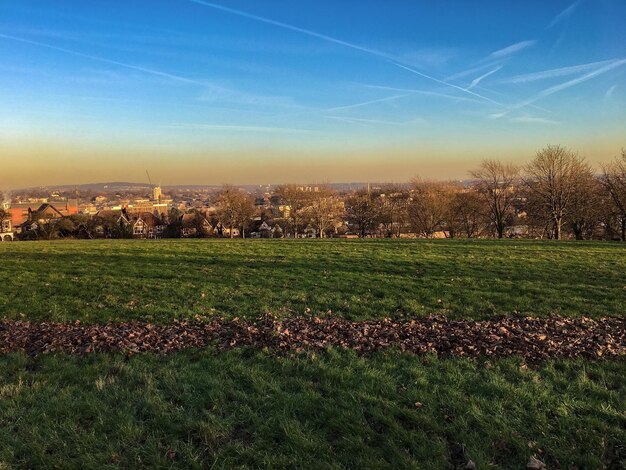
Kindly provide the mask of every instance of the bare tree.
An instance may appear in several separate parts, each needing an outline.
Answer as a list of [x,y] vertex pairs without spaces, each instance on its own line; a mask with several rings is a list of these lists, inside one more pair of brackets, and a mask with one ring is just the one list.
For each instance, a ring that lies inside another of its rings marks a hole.
[[602,182],[611,199],[617,214],[619,220],[620,230],[620,237],[621,241],[626,241],[626,149],[622,149],[621,156],[615,158],[614,161],[604,167],[603,170]]
[[285,209],[286,217],[291,227],[294,238],[296,239],[305,222],[305,208],[308,207],[311,199],[311,192],[306,192],[300,187],[294,184],[278,186],[277,193],[280,199],[281,204],[287,207]]
[[548,146],[538,152],[533,160],[526,168],[525,183],[529,190],[529,196],[536,202],[535,206],[544,210],[550,221],[553,239],[561,239],[563,222],[569,214],[582,185],[586,179],[593,176],[592,170],[584,160],[573,152],[560,146]]
[[375,197],[366,190],[360,190],[346,198],[346,212],[349,222],[353,225],[357,227],[360,237],[364,237],[368,234],[374,231],[380,219],[381,208],[379,199]]
[[383,186],[380,197],[381,199],[381,219],[382,223],[385,227],[387,237],[398,237],[407,220],[408,216],[409,192],[404,186],[392,184]]
[[427,238],[431,238],[435,232],[444,229],[445,221],[449,214],[450,206],[451,193],[444,183],[426,182],[415,178],[412,183],[411,198],[408,209],[410,223],[413,229],[419,234]]
[[230,238],[234,237],[234,228],[241,229],[242,236],[245,236],[245,231],[249,224],[250,219],[253,215],[255,210],[253,197],[236,188],[225,184],[216,196],[217,215],[222,224],[229,229]]
[[571,229],[574,235],[577,240],[592,239],[595,230],[602,222],[603,216],[602,209],[604,196],[602,186],[598,178],[589,172],[581,175],[580,179],[577,184],[577,189],[573,196],[569,210],[566,219],[567,224]]
[[327,187],[321,187],[318,191],[312,192],[311,204],[307,209],[309,215],[309,219],[311,223],[319,233],[320,238],[324,238],[326,233],[334,228],[336,222],[338,222],[345,213],[344,205],[335,192]]
[[453,196],[451,202],[451,211],[456,219],[460,231],[468,238],[476,238],[481,232],[485,224],[485,203],[483,198],[473,189],[457,191]]
[[494,226],[498,238],[503,238],[507,220],[512,213],[513,205],[516,197],[516,193],[519,171],[517,167],[511,164],[506,164],[496,160],[484,160],[478,169],[470,173],[475,180],[475,187],[487,205],[489,217]]

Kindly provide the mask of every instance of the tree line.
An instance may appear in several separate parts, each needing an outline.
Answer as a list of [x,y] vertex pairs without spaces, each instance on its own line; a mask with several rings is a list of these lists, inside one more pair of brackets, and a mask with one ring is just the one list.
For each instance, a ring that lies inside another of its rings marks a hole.
[[292,208],[287,217],[287,230],[296,237],[304,225],[313,222],[322,234],[332,232],[332,228],[339,220],[346,220],[353,231],[361,237],[373,236],[398,237],[407,234],[428,238],[436,236],[454,238],[525,236],[539,238],[559,239],[568,236],[578,239],[604,238],[626,240],[626,151],[602,168],[602,173],[598,175],[586,161],[575,152],[560,146],[549,146],[537,152],[529,163],[519,166],[497,160],[484,160],[477,169],[470,172],[472,179],[468,186],[455,182],[427,181],[416,177],[409,185],[385,185],[376,191],[360,190],[343,197],[343,205],[337,204],[338,196],[328,189],[317,193],[305,193],[293,185],[281,186],[277,192],[281,200]]
[[[160,236],[178,237],[191,233],[195,236],[245,237],[258,232],[260,223],[266,223],[264,236],[299,238],[304,236],[321,238],[336,236],[381,237],[399,237],[403,236],[463,238],[490,237],[501,238],[515,236],[556,239],[571,237],[579,240],[597,238],[626,240],[626,150],[602,167],[600,175],[578,154],[561,146],[548,146],[538,151],[532,160],[524,165],[516,165],[493,159],[484,161],[470,173],[472,179],[468,183],[431,181],[415,178],[408,184],[386,184],[373,190],[363,189],[351,192],[339,192],[324,184],[314,189],[291,184],[281,185],[261,205],[255,196],[233,186],[225,185],[213,197],[210,211],[191,210],[196,216],[183,219],[183,213],[175,209],[160,216],[166,226]],[[78,214],[57,223],[40,237],[76,236],[80,230],[93,232],[104,221]],[[113,238],[132,237],[132,231],[113,225],[111,232]],[[186,219],[196,229],[190,233],[183,224]]]

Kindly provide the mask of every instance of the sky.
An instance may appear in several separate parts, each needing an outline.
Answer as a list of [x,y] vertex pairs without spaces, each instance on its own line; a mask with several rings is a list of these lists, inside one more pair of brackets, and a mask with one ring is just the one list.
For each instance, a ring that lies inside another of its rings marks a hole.
[[521,164],[531,159],[537,150],[551,143],[575,149],[596,167],[626,148],[626,4],[625,0],[431,1],[387,0],[300,1],[108,0],[0,0],[0,188],[112,181],[144,181],[146,168],[162,184],[257,184],[295,182],[407,181],[416,176],[432,179],[461,179],[484,158],[496,158]]

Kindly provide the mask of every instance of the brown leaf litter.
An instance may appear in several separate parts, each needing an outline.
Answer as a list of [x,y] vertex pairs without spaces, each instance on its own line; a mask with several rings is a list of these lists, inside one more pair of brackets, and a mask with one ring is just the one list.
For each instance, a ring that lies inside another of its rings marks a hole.
[[441,356],[492,357],[520,356],[530,361],[552,358],[580,358],[626,357],[626,319],[611,317],[597,319],[554,317],[543,318],[523,317],[506,317],[481,321],[453,320],[440,316],[407,320],[383,320],[349,321],[341,318],[305,316],[280,319],[269,314],[252,321],[219,318],[209,321],[176,321],[170,324],[156,324],[136,322],[98,324],[35,322],[5,320],[0,323],[0,353],[23,351],[32,355],[56,352],[79,354],[94,352],[119,352],[134,354],[143,352],[166,353],[187,349],[212,347],[222,350],[243,347],[281,351],[320,350],[330,347],[350,349],[365,353],[392,348],[416,354],[436,354]]

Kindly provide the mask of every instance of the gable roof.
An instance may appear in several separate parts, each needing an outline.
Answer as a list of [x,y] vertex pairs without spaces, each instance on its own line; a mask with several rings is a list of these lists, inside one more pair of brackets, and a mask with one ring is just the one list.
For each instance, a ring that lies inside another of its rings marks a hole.
[[192,212],[190,213],[183,214],[181,218],[181,222],[183,227],[194,227],[198,220],[204,225],[212,228],[211,225],[204,215],[198,212]]
[[130,223],[130,221],[126,215],[123,210],[113,210],[107,209],[105,210],[101,210],[96,213],[94,217],[99,217],[105,219],[113,219],[118,220],[121,218],[125,223]]
[[46,218],[43,216],[48,216],[47,218],[62,218],[63,214],[57,209],[49,203],[43,203],[34,213],[34,217],[39,218]]
[[145,225],[151,226],[164,225],[161,219],[155,215],[149,212],[141,212],[143,213],[136,214],[132,216],[132,220],[133,224],[134,224],[141,220]]

